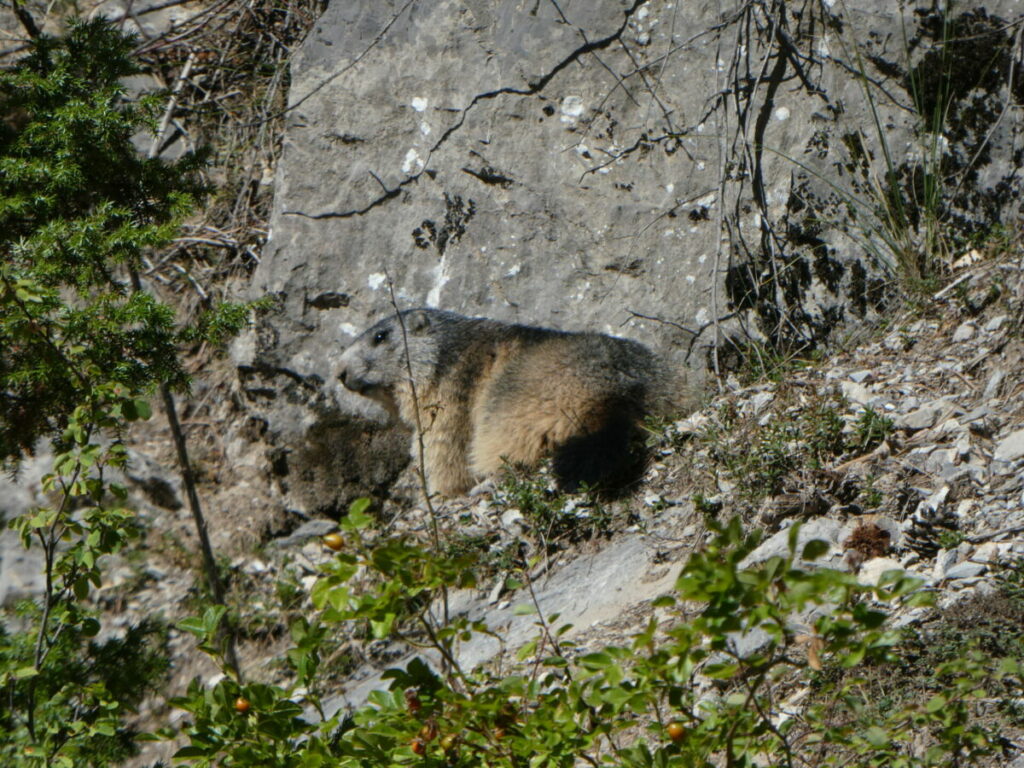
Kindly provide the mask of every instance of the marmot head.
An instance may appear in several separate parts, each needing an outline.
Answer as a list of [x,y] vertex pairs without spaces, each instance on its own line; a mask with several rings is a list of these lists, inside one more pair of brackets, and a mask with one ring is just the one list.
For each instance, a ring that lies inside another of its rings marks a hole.
[[428,309],[410,309],[397,314],[392,314],[379,321],[355,339],[340,357],[338,379],[348,390],[378,401],[394,414],[396,388],[408,384],[410,364],[414,379],[419,380],[434,370],[437,362],[437,345],[431,334],[439,324],[443,324],[450,313]]

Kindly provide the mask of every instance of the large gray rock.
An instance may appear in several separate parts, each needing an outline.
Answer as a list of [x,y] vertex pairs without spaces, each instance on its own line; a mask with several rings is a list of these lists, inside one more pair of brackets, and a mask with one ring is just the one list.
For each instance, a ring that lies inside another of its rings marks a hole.
[[[343,483],[319,479],[299,494],[298,506],[327,491],[335,508],[360,488],[352,476],[370,468],[358,438],[367,427],[346,427],[346,414],[381,417],[363,401],[332,386],[332,367],[345,344],[374,318],[398,306],[428,305],[508,320],[622,334],[644,341],[678,364],[702,368],[717,332],[749,335],[784,345],[821,342],[839,323],[870,317],[886,306],[884,271],[917,252],[928,211],[901,209],[904,223],[894,233],[878,179],[894,181],[910,206],[920,178],[941,159],[944,171],[968,180],[948,196],[948,212],[969,231],[997,220],[1018,195],[1010,160],[1017,123],[999,119],[1013,43],[1003,21],[1017,13],[1009,0],[958,16],[961,43],[944,47],[936,14],[879,0],[780,8],[778,17],[764,18],[760,5],[743,5],[719,18],[716,4],[583,0],[558,3],[355,0],[330,5],[294,60],[287,132],[277,176],[271,240],[253,282],[253,293],[277,295],[280,309],[235,349],[251,394],[266,412],[273,440],[290,450],[311,432],[335,447],[336,465],[350,469]],[[402,460],[399,445],[377,436],[379,460],[367,487],[384,487]],[[936,103],[940,54],[956,59],[950,103]],[[936,108],[957,126],[938,142],[925,128]],[[892,31],[907,28],[909,48]],[[315,408],[336,398],[339,410]]]

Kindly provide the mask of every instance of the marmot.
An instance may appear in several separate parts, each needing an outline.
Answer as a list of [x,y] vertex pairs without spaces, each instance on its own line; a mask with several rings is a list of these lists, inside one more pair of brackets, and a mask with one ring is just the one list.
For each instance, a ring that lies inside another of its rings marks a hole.
[[634,341],[591,332],[569,332],[463,316],[451,312],[421,308],[390,315],[359,335],[341,356],[338,378],[346,388],[375,400],[416,432],[416,416],[410,377],[414,383],[424,441],[424,457],[429,489],[449,496],[466,492],[477,480],[500,469],[504,462],[529,465],[550,454],[560,487],[566,490],[623,481],[623,473],[638,465],[631,444],[639,421],[660,396],[666,380],[660,361],[648,348]]

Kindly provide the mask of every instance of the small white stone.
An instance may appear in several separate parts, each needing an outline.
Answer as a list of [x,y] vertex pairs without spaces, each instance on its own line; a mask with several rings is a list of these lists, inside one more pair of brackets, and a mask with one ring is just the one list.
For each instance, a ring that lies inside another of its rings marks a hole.
[[984,391],[982,395],[984,399],[992,399],[998,392],[1006,372],[1001,369],[996,369],[991,375],[987,383]]
[[972,322],[968,321],[961,324],[956,330],[953,335],[952,340],[957,343],[966,341],[970,339],[974,336],[976,328]]
[[579,96],[571,95],[573,96],[566,96],[562,101],[560,107],[562,123],[574,123],[584,111],[584,104],[583,99]]
[[1000,552],[1000,547],[999,543],[990,541],[980,544],[972,555],[971,559],[978,562],[988,563],[998,559]]
[[1024,429],[1019,429],[1000,440],[994,452],[993,457],[997,460],[1011,462],[1016,460],[1024,456]]
[[865,585],[876,586],[885,572],[893,570],[903,571],[901,564],[895,559],[884,557],[877,557],[863,563],[857,575],[858,582]]
[[985,573],[988,569],[985,564],[966,561],[958,564],[950,568],[945,574],[945,578],[953,580],[971,578],[979,576]]
[[933,578],[936,580],[941,580],[949,569],[957,563],[959,556],[957,549],[948,550],[940,549],[936,555],[933,570]]
[[775,396],[773,392],[769,391],[758,393],[751,398],[750,403],[754,414],[760,414],[764,409],[769,404],[773,401]]
[[510,508],[503,513],[501,519],[502,525],[507,528],[517,523],[523,519],[523,515],[518,508]]
[[415,148],[410,148],[407,152],[402,164],[401,169],[403,173],[410,174],[417,172],[423,167],[423,162]]
[[990,319],[985,325],[984,330],[990,332],[998,331],[1009,318],[1005,315],[1000,315]]
[[875,394],[867,387],[852,381],[842,381],[840,385],[842,393],[847,399],[854,403],[862,405],[867,405],[875,398]]

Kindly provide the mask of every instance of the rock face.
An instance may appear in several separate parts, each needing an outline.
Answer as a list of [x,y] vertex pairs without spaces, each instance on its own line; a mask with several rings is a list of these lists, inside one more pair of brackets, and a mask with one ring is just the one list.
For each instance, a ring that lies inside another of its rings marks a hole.
[[[745,4],[719,18],[713,4],[628,0],[551,3],[376,0],[330,4],[294,62],[285,149],[278,171],[271,240],[254,280],[253,293],[276,295],[280,308],[235,350],[245,386],[270,424],[270,439],[290,453],[288,489],[295,507],[338,507],[353,495],[387,485],[403,461],[402,441],[349,414],[380,418],[362,401],[329,385],[332,366],[347,342],[373,318],[392,310],[391,284],[399,307],[426,305],[507,320],[623,334],[648,343],[680,366],[728,365],[727,335],[802,347],[825,340],[837,324],[871,317],[886,306],[885,271],[897,267],[911,276],[926,265],[915,262],[930,222],[940,215],[968,234],[1005,219],[1018,194],[1010,155],[1018,124],[1001,118],[1013,63],[1009,0],[962,12],[945,27],[935,12],[874,0],[806,8],[784,3],[768,18],[758,4]],[[939,211],[918,194],[940,166],[952,185]],[[937,135],[932,115],[946,115],[949,128]],[[332,445],[328,473],[317,445]],[[375,445],[372,462],[361,445]]]
[[13,607],[18,601],[31,598],[43,591],[45,586],[42,555],[38,547],[28,550],[24,548],[16,531],[8,528],[8,522],[23,514],[33,507],[45,504],[46,497],[41,488],[41,481],[44,474],[49,471],[51,455],[44,452],[43,456],[26,459],[22,464],[16,476],[0,475],[0,609]]

